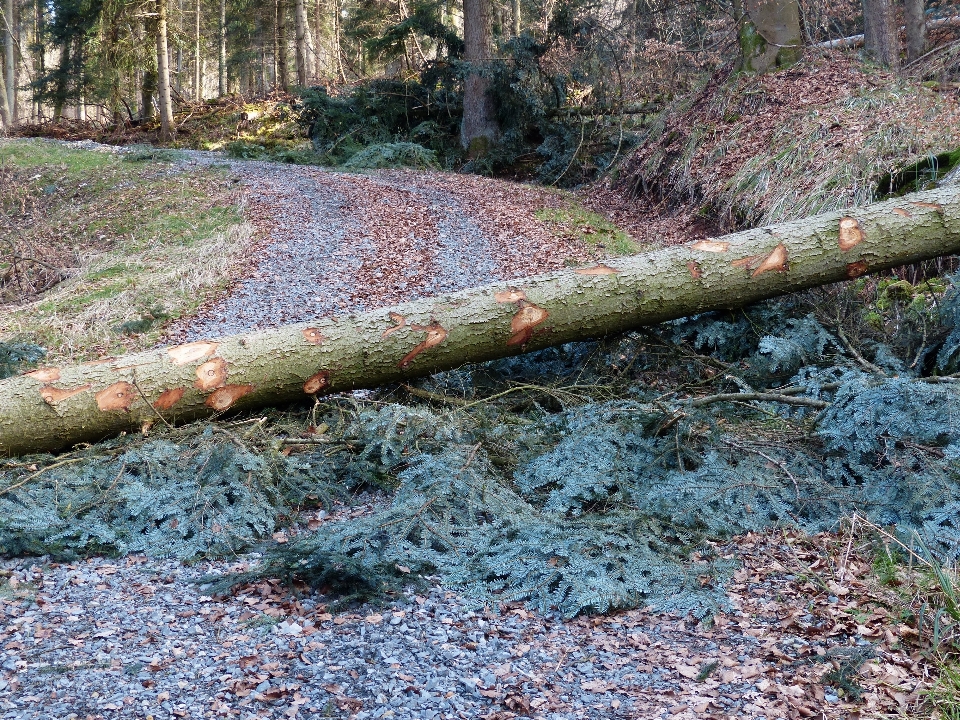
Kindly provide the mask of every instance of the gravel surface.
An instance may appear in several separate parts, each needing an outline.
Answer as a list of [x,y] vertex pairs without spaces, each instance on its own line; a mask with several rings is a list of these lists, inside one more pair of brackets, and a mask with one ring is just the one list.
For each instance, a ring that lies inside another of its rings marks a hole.
[[[923,673],[907,650],[899,649],[896,624],[881,616],[866,618],[857,608],[878,606],[857,576],[869,572],[869,561],[847,558],[844,586],[827,581],[840,597],[821,591],[797,571],[823,562],[822,549],[806,552],[801,541],[773,533],[742,538],[724,552],[736,552],[746,563],[727,588],[732,610],[715,615],[711,624],[641,610],[570,621],[536,615],[515,604],[493,609],[473,607],[438,586],[397,596],[383,607],[365,606],[341,614],[328,612],[323,595],[289,593],[274,581],[248,585],[230,597],[211,598],[195,580],[205,575],[244,569],[247,562],[205,562],[193,567],[137,556],[59,564],[39,559],[0,562],[0,574],[6,577],[0,597],[0,718],[45,720],[127,718],[378,718],[413,719],[534,717],[555,720],[574,718],[740,718],[848,717],[853,709],[871,718],[917,695]],[[843,702],[835,690],[818,682],[831,661],[860,655],[871,660],[857,679],[864,684],[864,700],[856,706]]]
[[187,163],[227,165],[246,190],[244,213],[255,228],[258,241],[234,267],[235,282],[228,293],[205,306],[197,316],[181,320],[168,331],[168,342],[180,342],[316,319],[324,316],[367,310],[501,280],[538,274],[591,258],[594,254],[580,243],[557,235],[535,217],[536,209],[561,206],[570,201],[558,193],[514,183],[460,175],[398,171],[351,174],[265,162],[229,161],[217,154],[189,151]]

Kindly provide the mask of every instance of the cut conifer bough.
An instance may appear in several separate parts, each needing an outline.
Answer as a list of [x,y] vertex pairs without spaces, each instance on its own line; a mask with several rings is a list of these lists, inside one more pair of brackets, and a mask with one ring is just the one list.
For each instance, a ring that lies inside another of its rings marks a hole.
[[0,382],[0,457],[59,450],[163,422],[173,424],[229,411],[278,405],[340,391],[400,381],[449,368],[617,332],[711,310],[734,308],[767,298],[937,256],[960,253],[960,188],[948,187],[861,207],[633,256],[610,259],[593,266],[499,283],[392,307],[299,325],[203,341],[75,366],[45,367]]

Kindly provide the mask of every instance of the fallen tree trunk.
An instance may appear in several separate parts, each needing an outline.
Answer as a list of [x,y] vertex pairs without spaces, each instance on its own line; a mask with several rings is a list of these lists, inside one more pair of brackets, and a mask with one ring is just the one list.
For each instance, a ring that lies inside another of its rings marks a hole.
[[181,422],[231,410],[271,406],[357,387],[371,387],[462,365],[611,333],[715,309],[732,308],[779,295],[941,255],[960,253],[960,189],[948,187],[851,210],[744,232],[562,272],[505,282],[365,313],[272,330],[197,342],[74,367],[43,368],[0,382],[0,456],[58,450],[82,442],[92,441],[159,422]]
[[[859,47],[863,45],[865,38],[864,34],[850,36],[821,42],[814,45],[814,47],[831,49]],[[950,17],[927,20],[925,26],[928,31],[940,27],[944,27],[960,25],[960,16],[952,16]],[[898,32],[902,32],[907,29],[902,26],[898,28]]]

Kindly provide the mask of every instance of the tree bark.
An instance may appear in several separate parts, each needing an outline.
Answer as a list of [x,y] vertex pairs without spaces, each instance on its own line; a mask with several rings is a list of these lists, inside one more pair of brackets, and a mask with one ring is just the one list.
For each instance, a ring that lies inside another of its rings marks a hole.
[[937,256],[960,252],[960,189],[952,186],[858,208],[630,257],[607,260],[604,264],[491,285],[356,315],[178,346],[74,367],[46,367],[0,382],[0,456],[55,450],[141,428],[159,421],[174,423],[232,410],[271,406],[334,392],[398,381],[462,365],[617,332],[710,310],[734,308],[767,298]]
[[288,47],[287,33],[286,4],[285,0],[276,0],[275,8],[276,14],[276,57],[278,84],[285,91],[289,90]]
[[294,0],[295,7],[296,61],[298,84],[303,87],[310,85],[313,79],[314,61],[314,53],[313,42],[307,12],[305,0]]
[[922,56],[926,51],[926,37],[925,4],[924,0],[904,0],[904,9],[907,43],[907,61],[911,62]]
[[157,26],[156,41],[159,93],[159,110],[161,127],[159,139],[163,142],[168,142],[173,139],[174,134],[168,47],[167,0],[156,0],[157,14]]
[[489,95],[489,80],[482,76],[482,70],[490,57],[492,49],[492,33],[490,0],[463,0],[464,28],[464,58],[471,66],[464,81],[463,114],[461,129],[461,144],[474,157],[485,155],[499,137],[499,128],[496,118],[496,109]]
[[515,37],[520,35],[522,22],[521,13],[521,5],[520,0],[512,0],[512,14],[513,36]]
[[194,93],[196,101],[202,101],[203,97],[201,62],[201,4],[200,0],[196,0],[195,9],[194,57]]
[[218,91],[219,97],[223,97],[227,91],[226,84],[227,80],[226,40],[226,0],[220,0],[219,11],[219,35]]
[[8,118],[10,127],[15,125],[17,120],[17,83],[15,41],[16,26],[13,0],[5,0],[4,21],[5,40],[4,44],[5,54],[5,86],[7,98]]
[[738,0],[734,4],[734,12],[739,22],[739,40],[741,52],[741,69],[749,73],[764,73],[776,68],[791,65],[802,57],[803,43],[800,23],[798,0]]
[[3,132],[12,127],[10,120],[10,110],[8,106],[8,96],[7,96],[4,77],[0,73],[0,132]]
[[879,63],[894,70],[899,69],[899,46],[891,0],[863,0],[864,32],[864,44],[866,53]]

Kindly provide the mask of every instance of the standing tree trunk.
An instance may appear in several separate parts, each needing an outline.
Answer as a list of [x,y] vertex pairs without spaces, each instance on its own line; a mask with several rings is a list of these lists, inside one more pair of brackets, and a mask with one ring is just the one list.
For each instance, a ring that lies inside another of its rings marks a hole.
[[894,70],[899,69],[899,47],[895,23],[895,19],[891,0],[863,0],[864,32],[864,44],[866,53],[880,64]]
[[464,0],[464,58],[471,66],[464,81],[463,114],[461,129],[461,144],[472,157],[479,157],[487,154],[500,135],[494,103],[489,95],[489,80],[481,75],[492,53],[492,37],[490,0]]
[[775,68],[791,65],[801,59],[803,47],[798,0],[736,0],[733,5],[735,15],[739,24],[739,41],[741,52],[741,70],[750,73],[764,73]]
[[161,125],[159,139],[163,142],[168,142],[173,139],[174,132],[171,93],[168,47],[167,0],[156,0],[157,18],[157,26],[156,41],[159,93],[159,110]]
[[8,96],[6,90],[6,84],[2,73],[0,73],[0,133],[12,127],[10,120],[10,110],[8,106]]
[[960,251],[960,192],[950,186],[837,213],[829,214],[569,270],[487,286],[335,319],[148,351],[142,354],[71,367],[46,367],[0,381],[0,457],[63,448],[163,422],[184,421],[234,409],[254,409],[360,387],[376,386],[454,367],[617,332],[711,310],[735,308],[770,297]]
[[226,74],[227,70],[226,49],[226,0],[220,0],[219,11],[219,51],[218,88],[219,96],[222,97],[227,93],[226,83],[227,79]]
[[904,0],[904,9],[907,43],[907,61],[912,62],[922,56],[926,51],[926,35],[925,4],[924,0]]
[[316,81],[325,75],[324,60],[321,50],[324,27],[324,0],[315,0],[314,7],[314,30],[313,34],[314,46],[314,80]]
[[312,82],[315,63],[313,41],[308,18],[305,0],[295,0],[295,27],[296,39],[295,43],[297,75],[298,84],[303,87],[309,86]]
[[513,36],[515,37],[521,35],[521,7],[520,0],[512,0],[512,14]]
[[11,127],[17,123],[17,82],[16,63],[15,42],[16,26],[13,0],[6,0],[4,11],[4,32],[5,85],[8,113],[8,123]]
[[194,44],[194,96],[196,101],[203,101],[203,95],[201,65],[201,32],[200,28],[201,14],[201,5],[200,0],[196,0]]
[[285,0],[276,0],[275,4],[276,18],[276,43],[275,47],[278,83],[285,92],[289,90],[288,40],[287,37],[287,8]]

